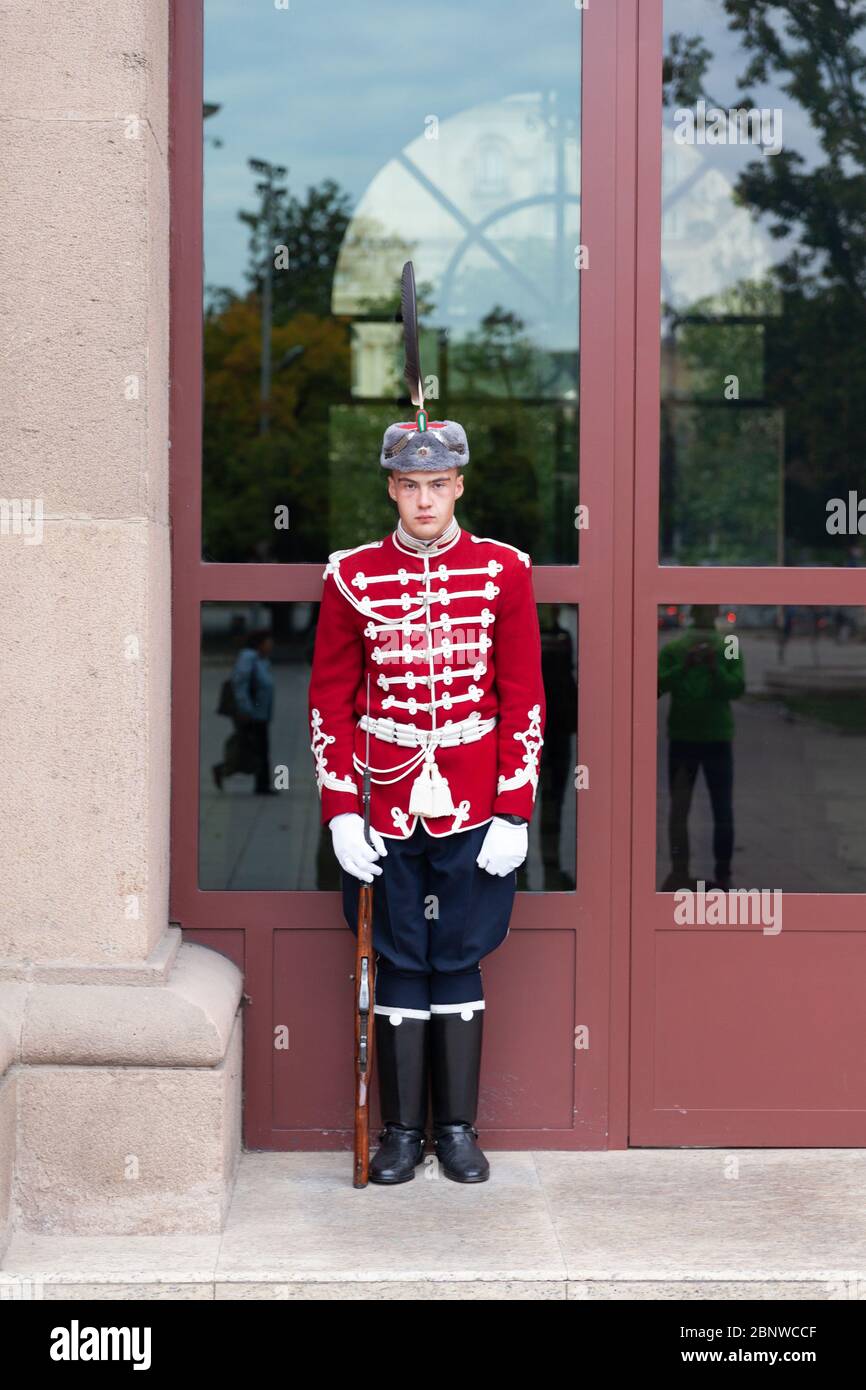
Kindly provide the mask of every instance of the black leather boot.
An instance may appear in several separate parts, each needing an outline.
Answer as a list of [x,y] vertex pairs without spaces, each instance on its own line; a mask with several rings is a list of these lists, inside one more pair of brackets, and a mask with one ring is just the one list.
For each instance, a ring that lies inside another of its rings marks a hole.
[[429,1062],[429,1019],[402,1015],[400,1024],[392,1024],[390,1014],[375,1013],[375,1042],[381,1118],[384,1126],[379,1136],[380,1145],[370,1164],[369,1181],[382,1184],[397,1184],[414,1179],[416,1166],[423,1161],[426,1139]]
[[431,1053],[433,1132],[436,1153],[446,1176],[458,1182],[483,1182],[489,1178],[489,1163],[476,1141],[478,1134],[475,1124],[477,1109],[484,1013],[484,1009],[474,1009],[470,1020],[463,1018],[460,1011],[440,1013],[433,1011],[431,1018]]

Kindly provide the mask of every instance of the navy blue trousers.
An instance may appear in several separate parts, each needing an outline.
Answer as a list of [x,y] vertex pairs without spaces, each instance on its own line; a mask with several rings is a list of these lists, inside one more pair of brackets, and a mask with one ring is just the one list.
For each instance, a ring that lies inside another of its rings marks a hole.
[[[375,1005],[379,1012],[412,1009],[426,1016],[431,1008],[443,1010],[465,1003],[479,1003],[484,999],[479,962],[506,938],[518,880],[516,870],[502,878],[490,874],[475,863],[489,824],[439,838],[430,836],[419,819],[413,834],[405,840],[386,838],[387,856],[377,861],[384,872],[374,878],[373,942],[376,953]],[[343,871],[343,909],[348,926],[356,936],[360,880]]]

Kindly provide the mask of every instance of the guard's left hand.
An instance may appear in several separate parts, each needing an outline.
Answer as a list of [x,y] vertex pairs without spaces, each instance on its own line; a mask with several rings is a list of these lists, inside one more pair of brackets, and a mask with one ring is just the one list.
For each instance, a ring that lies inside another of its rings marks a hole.
[[512,872],[524,862],[528,851],[528,826],[513,824],[494,816],[488,829],[476,861],[479,867],[487,870],[490,874],[503,877]]

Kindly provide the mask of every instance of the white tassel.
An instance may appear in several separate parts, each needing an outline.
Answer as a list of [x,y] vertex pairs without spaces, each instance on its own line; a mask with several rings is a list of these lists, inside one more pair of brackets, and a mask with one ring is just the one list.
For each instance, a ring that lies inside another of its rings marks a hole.
[[455,811],[450,792],[448,781],[442,776],[434,760],[431,767],[431,777],[433,809],[430,814],[435,817],[453,815]]
[[425,761],[419,774],[412,784],[409,809],[409,815],[432,815],[431,807],[433,795],[429,764]]
[[454,814],[454,808],[447,779],[442,777],[434,758],[431,754],[425,760],[421,771],[412,786],[410,798],[409,814],[436,817]]

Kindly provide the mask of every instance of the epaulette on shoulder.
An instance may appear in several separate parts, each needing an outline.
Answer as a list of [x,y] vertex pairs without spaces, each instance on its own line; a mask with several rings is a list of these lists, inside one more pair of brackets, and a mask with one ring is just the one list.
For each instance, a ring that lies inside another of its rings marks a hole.
[[531,565],[531,559],[528,553],[508,543],[489,537],[485,537],[477,536],[473,534],[470,539],[475,543],[480,543],[484,542],[500,546],[513,552],[528,569]]
[[328,562],[323,573],[323,579],[338,571],[342,560],[357,553],[374,548],[380,548],[385,543],[381,540],[367,543],[351,548],[339,549],[329,553]]

